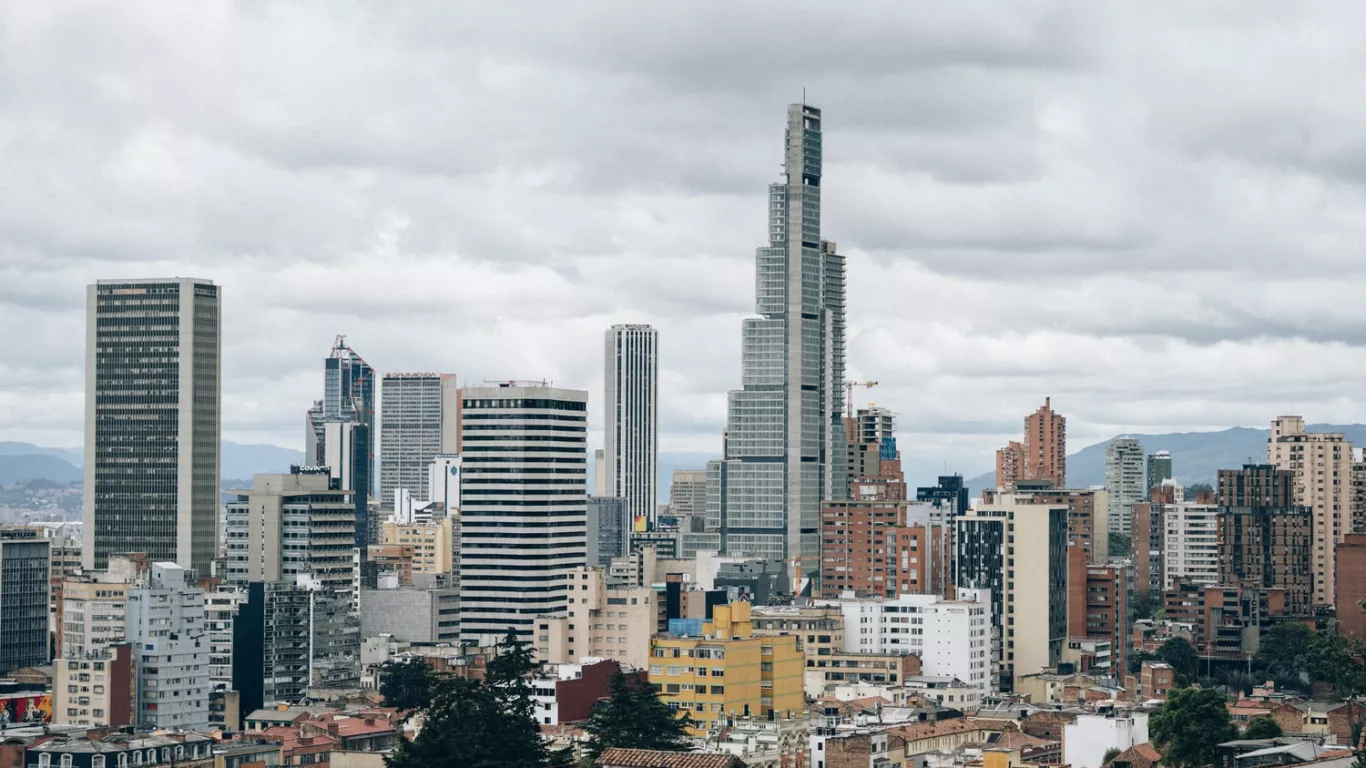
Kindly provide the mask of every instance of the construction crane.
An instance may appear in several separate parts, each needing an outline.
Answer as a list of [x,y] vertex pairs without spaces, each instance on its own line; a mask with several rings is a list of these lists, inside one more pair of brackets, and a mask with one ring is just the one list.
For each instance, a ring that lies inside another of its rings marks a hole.
[[848,418],[853,418],[854,414],[853,397],[853,390],[857,387],[871,388],[878,385],[878,381],[869,381],[861,382],[850,380],[846,380],[844,384],[847,394],[847,407],[845,415]]

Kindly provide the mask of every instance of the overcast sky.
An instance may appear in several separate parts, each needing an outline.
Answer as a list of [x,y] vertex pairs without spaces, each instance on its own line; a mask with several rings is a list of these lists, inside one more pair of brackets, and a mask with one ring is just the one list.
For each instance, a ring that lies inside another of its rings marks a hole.
[[739,321],[753,311],[754,248],[766,241],[766,185],[779,177],[785,104],[802,99],[825,110],[824,234],[849,255],[850,374],[882,384],[857,396],[897,411],[903,451],[915,475],[989,469],[992,452],[1048,394],[1067,418],[1073,448],[1120,433],[1263,426],[1278,413],[1301,413],[1312,422],[1366,422],[1366,98],[1366,7],[1356,3],[594,3],[2,3],[0,11],[0,438],[71,447],[82,443],[84,285],[98,278],[189,275],[217,281],[224,292],[224,437],[301,448],[305,407],[322,392],[321,360],[339,332],[380,371],[452,371],[465,381],[537,377],[592,391],[594,442],[599,442],[603,329],[615,322],[648,322],[661,329],[663,451],[717,455],[727,390],[739,386]]

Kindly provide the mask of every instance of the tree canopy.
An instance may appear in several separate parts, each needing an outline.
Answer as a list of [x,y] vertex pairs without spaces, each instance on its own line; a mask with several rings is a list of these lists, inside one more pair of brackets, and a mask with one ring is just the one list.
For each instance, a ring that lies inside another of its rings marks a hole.
[[1178,684],[1187,685],[1195,678],[1198,671],[1199,658],[1189,642],[1179,637],[1173,637],[1164,642],[1157,651],[1158,658],[1172,666],[1178,677]]
[[481,682],[459,679],[441,679],[432,696],[426,722],[413,742],[404,742],[387,760],[387,768],[544,768],[551,762],[534,717],[534,702],[529,677],[536,667],[528,644],[510,630],[498,646],[498,655],[489,662],[485,680]]
[[1218,744],[1238,738],[1237,729],[1231,722],[1224,695],[1215,689],[1193,688],[1181,688],[1170,691],[1168,700],[1149,720],[1149,732],[1152,742],[1162,753],[1164,762],[1176,768],[1193,768],[1215,763],[1217,755],[1215,749]]
[[686,712],[681,718],[659,698],[654,687],[647,683],[636,683],[618,667],[609,680],[609,697],[597,706],[585,727],[590,736],[587,746],[588,757],[595,759],[606,749],[616,747],[682,752],[691,751],[691,745],[687,737],[687,728],[693,723]]
[[1279,724],[1272,718],[1268,717],[1259,717],[1250,721],[1245,733],[1245,737],[1249,739],[1269,739],[1279,737],[1283,735],[1283,731]]
[[425,659],[418,658],[404,661],[391,661],[384,664],[381,671],[380,693],[384,696],[386,705],[402,710],[427,709],[431,704],[432,695],[439,678]]

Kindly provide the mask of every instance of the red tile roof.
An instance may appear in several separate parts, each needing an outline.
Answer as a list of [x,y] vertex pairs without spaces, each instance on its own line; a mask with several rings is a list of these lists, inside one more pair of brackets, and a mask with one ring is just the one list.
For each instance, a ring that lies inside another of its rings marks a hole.
[[683,753],[636,749],[610,748],[602,753],[595,763],[598,768],[745,768],[745,763],[735,756],[717,753]]

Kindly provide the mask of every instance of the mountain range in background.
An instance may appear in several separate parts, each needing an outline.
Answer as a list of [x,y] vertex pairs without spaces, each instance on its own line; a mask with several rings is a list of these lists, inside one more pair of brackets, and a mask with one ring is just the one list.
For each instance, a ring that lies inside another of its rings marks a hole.
[[[1236,427],[1216,432],[1198,432],[1155,434],[1127,433],[1123,435],[1138,439],[1146,454],[1166,449],[1171,454],[1175,479],[1185,487],[1199,482],[1214,485],[1218,469],[1237,469],[1246,463],[1265,463],[1270,429]],[[1067,483],[1069,487],[1080,488],[1105,484],[1105,458],[1107,441],[1085,447],[1067,457]],[[1305,427],[1309,432],[1341,432],[1356,446],[1366,446],[1366,424],[1342,425],[1315,424]],[[994,487],[994,470],[965,480],[973,497],[980,495],[980,489]]]
[[[45,479],[60,483],[78,482],[82,480],[83,450],[44,447],[22,442],[0,441],[0,486],[37,479]],[[304,456],[302,452],[265,444],[242,444],[226,441],[222,445],[221,475],[225,486],[242,487],[243,481],[249,486],[251,477],[258,473],[286,473],[292,464],[302,464]]]
[[[1164,449],[1172,455],[1175,478],[1184,485],[1213,483],[1218,469],[1237,469],[1243,464],[1264,462],[1269,429],[1237,427],[1220,431],[1155,434],[1128,434],[1139,440],[1147,454]],[[81,481],[83,453],[77,449],[43,447],[21,442],[0,441],[0,486],[40,478],[63,484]],[[225,487],[248,488],[254,473],[286,473],[290,465],[303,463],[303,452],[266,444],[242,444],[224,441],[221,476]],[[1085,487],[1104,484],[1105,440],[1068,455],[1067,478],[1070,487]],[[704,469],[710,453],[661,453],[658,461],[660,500],[666,502],[672,472],[676,469]],[[1339,425],[1317,424],[1307,427],[1312,432],[1342,432],[1355,446],[1366,446],[1366,425]],[[989,471],[965,480],[975,497],[982,488],[994,486],[994,472]],[[913,464],[907,468],[908,482],[912,487],[933,484],[935,476],[918,472]],[[589,486],[592,491],[594,471],[591,451],[589,455]]]

